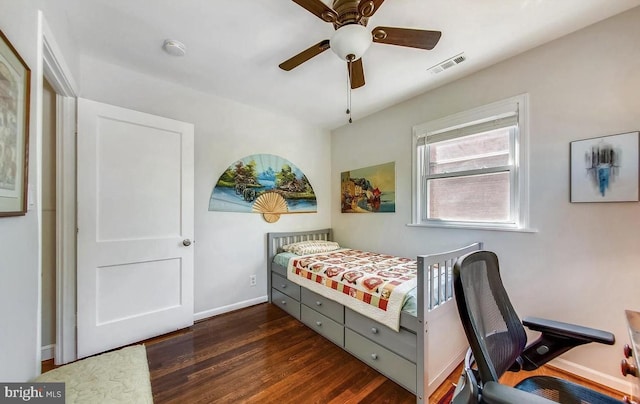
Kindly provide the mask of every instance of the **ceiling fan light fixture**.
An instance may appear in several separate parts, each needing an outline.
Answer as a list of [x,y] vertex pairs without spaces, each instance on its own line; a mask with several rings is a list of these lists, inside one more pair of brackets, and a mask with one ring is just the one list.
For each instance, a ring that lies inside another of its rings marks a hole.
[[[367,29],[367,28],[359,24],[348,24],[337,29],[330,40],[330,47],[335,54],[343,61],[354,60],[360,59],[370,46],[372,42],[372,35]],[[353,57],[348,57],[353,54]]]

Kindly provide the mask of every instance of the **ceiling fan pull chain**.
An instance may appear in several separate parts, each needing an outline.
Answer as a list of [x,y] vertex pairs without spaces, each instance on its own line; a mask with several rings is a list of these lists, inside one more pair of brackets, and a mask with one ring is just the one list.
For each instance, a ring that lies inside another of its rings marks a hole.
[[347,107],[346,114],[350,114],[351,113],[350,108],[351,110],[351,94],[350,89],[351,83],[351,73],[352,65],[351,60],[348,60],[348,70],[347,91]]
[[352,96],[351,89],[351,83],[353,72],[352,68],[352,64],[354,59],[354,55],[349,55],[347,56],[348,64],[348,69],[347,92],[347,108],[346,112],[349,117],[348,123],[352,123],[351,106],[352,108],[351,101]]

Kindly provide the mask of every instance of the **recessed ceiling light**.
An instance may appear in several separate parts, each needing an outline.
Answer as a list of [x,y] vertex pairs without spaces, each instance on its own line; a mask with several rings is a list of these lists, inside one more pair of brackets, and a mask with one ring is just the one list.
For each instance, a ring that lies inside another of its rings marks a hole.
[[163,47],[164,51],[171,55],[176,56],[184,56],[186,53],[186,46],[179,41],[170,39],[164,41]]

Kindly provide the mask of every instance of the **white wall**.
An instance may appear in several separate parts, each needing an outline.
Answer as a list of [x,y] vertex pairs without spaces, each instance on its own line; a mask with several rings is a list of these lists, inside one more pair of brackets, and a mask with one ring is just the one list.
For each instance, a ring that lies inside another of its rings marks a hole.
[[[640,309],[640,203],[618,203],[570,204],[569,199],[569,141],[640,130],[640,41],[640,7],[471,75],[335,131],[332,136],[332,224],[338,241],[344,245],[410,256],[456,246],[475,240],[484,240],[487,249],[496,251],[500,259],[504,281],[519,314],[551,318],[609,330],[616,334],[617,342],[613,347],[595,344],[577,348],[566,354],[556,364],[625,391],[627,384],[620,375],[621,346],[628,340],[624,309]],[[406,227],[411,220],[411,126],[522,93],[530,93],[530,167],[531,223],[538,233],[478,231]],[[340,172],[389,161],[396,161],[396,214],[340,214]]]
[[40,286],[40,276],[39,265],[41,250],[40,235],[40,207],[39,198],[40,166],[39,161],[42,124],[41,120],[42,94],[42,56],[39,46],[40,37],[38,19],[38,8],[44,11],[50,26],[71,69],[75,72],[77,60],[73,51],[72,42],[62,19],[55,12],[53,2],[25,0],[19,2],[8,0],[0,0],[0,28],[20,54],[31,70],[29,157],[28,177],[31,205],[26,215],[21,217],[0,218],[0,316],[2,323],[0,330],[0,380],[7,382],[28,380],[40,373],[40,313],[39,308]]
[[[198,319],[266,300],[267,291],[266,266],[266,233],[274,231],[292,231],[330,226],[330,132],[278,115],[193,90],[95,59],[82,57],[80,78],[81,97],[188,122],[195,123],[195,312]],[[208,212],[208,205],[213,186],[227,167],[242,157],[259,153],[275,154],[288,159],[307,175],[318,197],[318,214],[283,215],[276,224],[267,224],[259,214]],[[249,287],[249,277],[252,273],[257,275],[257,286]]]

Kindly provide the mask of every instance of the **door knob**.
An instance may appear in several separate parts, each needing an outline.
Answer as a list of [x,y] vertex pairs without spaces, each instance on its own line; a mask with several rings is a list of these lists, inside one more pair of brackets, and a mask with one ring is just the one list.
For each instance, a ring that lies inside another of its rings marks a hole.
[[191,241],[190,239],[187,239],[183,240],[182,244],[185,246],[190,246],[192,242]]

